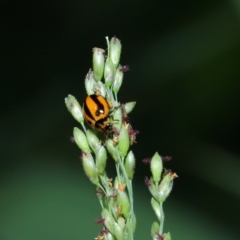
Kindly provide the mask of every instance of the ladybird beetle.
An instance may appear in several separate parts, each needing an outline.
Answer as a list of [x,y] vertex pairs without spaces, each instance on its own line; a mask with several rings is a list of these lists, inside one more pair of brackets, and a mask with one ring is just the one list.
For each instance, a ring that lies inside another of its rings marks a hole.
[[111,130],[112,129],[112,125],[110,122],[109,113],[110,115],[110,109],[109,104],[105,98],[96,91],[95,93],[86,97],[83,107],[83,114],[84,118],[92,128],[96,128],[97,130],[107,132]]

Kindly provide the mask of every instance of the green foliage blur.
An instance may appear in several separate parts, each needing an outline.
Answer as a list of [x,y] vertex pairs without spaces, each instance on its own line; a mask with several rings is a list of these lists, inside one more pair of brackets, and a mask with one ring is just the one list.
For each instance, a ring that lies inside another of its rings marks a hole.
[[[134,179],[134,196],[137,220],[136,239],[150,239],[150,225],[155,219],[150,203],[150,194],[144,184],[144,176],[150,176],[149,167],[140,162],[143,158],[150,157],[157,151],[164,156],[168,155],[172,156],[172,161],[166,163],[165,167],[170,168],[180,176],[175,182],[172,192],[164,205],[164,209],[166,217],[164,231],[170,231],[173,239],[184,240],[240,239],[239,229],[240,213],[239,203],[240,193],[238,170],[240,170],[239,126],[240,118],[240,5],[238,0],[220,1],[142,1],[136,2],[124,1],[11,1],[1,0],[0,5],[0,18],[1,34],[0,43],[1,116],[0,120],[1,142],[0,175],[0,240],[37,240],[94,239],[102,227],[94,222],[100,217],[100,207],[95,196],[94,186],[87,180],[78,157],[80,153],[77,147],[69,142],[73,127],[78,125],[65,108],[64,99],[68,94],[73,94],[81,104],[86,96],[84,85],[84,78],[92,64],[92,47],[106,48],[105,36],[117,36],[123,44],[121,63],[130,66],[130,72],[126,73],[119,97],[122,103],[133,101],[137,102],[135,109],[130,115],[131,125],[140,131],[133,149],[137,160],[136,175]],[[109,176],[115,174],[109,160]]]

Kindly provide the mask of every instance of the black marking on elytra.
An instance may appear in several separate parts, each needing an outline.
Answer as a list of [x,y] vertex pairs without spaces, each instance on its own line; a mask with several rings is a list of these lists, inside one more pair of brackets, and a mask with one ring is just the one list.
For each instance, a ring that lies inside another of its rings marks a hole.
[[99,95],[94,94],[89,96],[92,98],[91,99],[94,101],[98,108],[99,109],[97,109],[95,114],[97,115],[95,116],[99,116],[100,114],[104,114],[104,108],[103,104],[99,101],[98,96]]
[[91,113],[91,112],[87,106],[87,104],[85,100],[84,106],[84,110],[85,114],[91,119],[95,119],[94,118]]

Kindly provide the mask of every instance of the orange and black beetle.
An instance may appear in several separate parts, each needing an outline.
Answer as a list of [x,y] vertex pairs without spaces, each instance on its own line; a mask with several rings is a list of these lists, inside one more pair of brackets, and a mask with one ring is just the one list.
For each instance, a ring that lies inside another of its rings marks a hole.
[[96,90],[95,93],[86,97],[83,107],[83,114],[84,118],[88,123],[91,127],[97,129],[97,130],[107,132],[112,130],[112,124],[111,124],[109,115],[110,113],[110,107],[108,102],[103,96],[99,94],[98,94]]

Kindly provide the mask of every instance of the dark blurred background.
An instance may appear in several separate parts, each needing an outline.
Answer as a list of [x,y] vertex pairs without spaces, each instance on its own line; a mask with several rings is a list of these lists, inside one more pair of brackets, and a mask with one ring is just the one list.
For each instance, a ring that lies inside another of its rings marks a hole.
[[[37,240],[94,239],[101,227],[94,222],[100,215],[100,207],[94,193],[94,187],[85,176],[78,158],[80,152],[76,146],[70,143],[69,138],[72,134],[72,128],[79,125],[70,115],[65,106],[64,99],[68,94],[72,94],[82,103],[86,95],[84,87],[84,78],[92,64],[92,47],[106,48],[105,36],[111,37],[115,35],[122,41],[123,49],[121,63],[130,66],[130,72],[126,73],[119,97],[120,102],[137,101],[136,107],[130,115],[131,124],[141,132],[132,150],[137,158],[136,177],[134,181],[135,207],[137,218],[136,239],[150,239],[150,226],[156,219],[150,205],[150,196],[142,178],[150,175],[149,168],[140,161],[144,158],[150,157],[157,151],[162,155],[171,155],[173,160],[164,165],[178,173],[172,193],[164,206],[166,216],[165,231],[171,231],[173,239],[197,240],[208,239],[240,239],[239,229],[240,215],[239,201],[240,197],[240,156],[239,143],[240,99],[239,95],[240,87],[240,2],[236,0],[192,1],[188,0],[136,1],[43,1],[8,1],[0,0],[0,68],[1,110],[0,127],[1,131],[0,204],[0,240]],[[114,176],[114,172],[110,172],[109,176]]]

